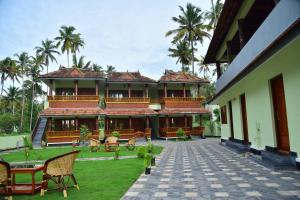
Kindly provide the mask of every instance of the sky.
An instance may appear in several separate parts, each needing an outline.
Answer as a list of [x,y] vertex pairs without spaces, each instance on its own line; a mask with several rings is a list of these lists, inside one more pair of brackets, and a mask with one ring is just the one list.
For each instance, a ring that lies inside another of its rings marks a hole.
[[[180,13],[178,5],[185,6],[188,1],[204,10],[210,9],[210,0],[98,0],[0,0],[0,59],[25,51],[32,55],[34,54],[34,47],[39,46],[42,40],[55,38],[58,34],[59,28],[63,25],[74,26],[77,32],[81,33],[85,43],[85,47],[81,49],[79,55],[84,55],[86,62],[90,60],[106,68],[106,65],[114,65],[118,71],[139,71],[144,75],[157,79],[161,76],[166,69],[171,69],[177,71],[181,68],[180,64],[176,64],[176,59],[168,56],[168,50],[171,46],[171,37],[165,37],[166,32],[177,27],[176,23],[170,19],[174,16],[178,16]],[[57,58],[59,64],[53,63],[50,64],[49,71],[57,70],[60,64],[67,66],[66,53]],[[209,43],[206,39],[203,45],[198,45],[198,56],[205,55]]]

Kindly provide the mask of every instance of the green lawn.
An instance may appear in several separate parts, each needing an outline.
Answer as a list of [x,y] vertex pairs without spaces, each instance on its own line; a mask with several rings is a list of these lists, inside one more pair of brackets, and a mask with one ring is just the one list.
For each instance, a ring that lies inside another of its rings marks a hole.
[[[35,160],[46,160],[52,157],[68,152],[72,151],[72,147],[50,147],[52,148],[38,149],[30,150],[29,155],[28,161]],[[101,150],[98,152],[90,152],[90,148],[88,147],[76,147],[76,149],[81,150],[80,155],[79,153],[78,158],[82,158],[101,157],[110,157],[114,156],[114,152],[105,152],[103,146],[101,146]],[[24,150],[20,150],[20,151],[7,154],[0,154],[0,158],[1,156],[5,161],[10,162],[24,161],[26,160]],[[137,155],[137,150],[138,146],[134,151],[131,151],[127,150],[124,146],[120,146],[120,156],[124,156]],[[159,154],[162,150],[162,146],[155,146],[154,151],[155,154]]]
[[[98,161],[79,161],[75,162],[75,166],[74,173],[80,188],[80,191],[74,188],[68,188],[68,199],[77,200],[94,200],[98,199],[109,200],[116,200],[121,198],[144,170],[143,165],[143,159],[133,158],[135,159],[114,160]],[[62,192],[54,190],[52,191],[46,192],[44,197],[40,197],[39,193],[33,196],[29,195],[18,195],[14,196],[14,200],[37,200],[44,199],[42,200],[64,199]],[[17,175],[16,178],[17,182],[25,182],[30,180],[29,176],[25,176]],[[41,173],[36,176],[37,181],[41,179]],[[52,186],[53,189],[53,185],[48,185]]]

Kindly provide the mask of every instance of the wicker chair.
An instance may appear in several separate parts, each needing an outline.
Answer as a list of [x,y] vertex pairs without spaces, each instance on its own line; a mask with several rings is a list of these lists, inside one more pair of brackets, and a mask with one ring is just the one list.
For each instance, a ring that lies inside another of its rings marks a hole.
[[89,142],[89,146],[91,150],[91,152],[96,151],[98,152],[100,148],[100,141],[95,139],[91,138]]
[[65,181],[65,177],[67,177],[71,178],[74,183],[74,187],[76,187],[79,191],[79,187],[74,176],[73,171],[73,167],[76,157],[80,151],[73,151],[50,159],[45,162],[43,174],[43,178],[41,192],[41,196],[44,196],[44,194],[47,189],[49,180],[53,181],[57,186],[57,188],[63,191],[63,195],[66,199],[67,195],[67,184]]
[[126,145],[127,149],[131,151],[135,149],[136,139],[135,137],[131,138],[130,138],[127,143]]
[[12,200],[12,185],[11,181],[10,166],[7,162],[1,161],[0,162],[0,194],[3,194],[7,196],[8,198],[8,200]]
[[105,142],[105,150],[108,151],[114,151],[116,147],[120,146],[119,145],[118,138],[113,136],[109,137],[108,137]]

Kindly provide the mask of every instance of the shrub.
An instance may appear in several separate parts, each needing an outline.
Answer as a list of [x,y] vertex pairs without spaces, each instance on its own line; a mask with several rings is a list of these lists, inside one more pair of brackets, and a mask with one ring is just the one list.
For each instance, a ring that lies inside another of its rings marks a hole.
[[120,133],[117,131],[113,131],[112,134],[112,136],[119,138],[120,137]]
[[33,149],[33,145],[31,141],[28,137],[29,136],[24,136],[23,139],[23,143],[25,148],[27,148],[31,150]]
[[144,167],[146,168],[150,167],[152,158],[153,158],[153,154],[151,153],[146,153],[144,157]]
[[85,141],[87,139],[89,132],[89,131],[86,125],[81,125],[80,128],[80,137],[81,141]]
[[137,153],[137,157],[140,158],[144,158],[146,153],[146,151],[145,147],[141,146],[143,147],[139,147]]
[[179,128],[176,132],[176,136],[179,137],[185,137],[185,131],[181,128]]
[[13,115],[9,113],[5,113],[1,115],[0,116],[0,129],[6,133],[11,133],[13,130],[15,122],[15,119]]
[[148,140],[146,148],[146,152],[149,153],[154,153],[154,146],[151,142],[151,140]]
[[116,160],[118,160],[119,159],[120,151],[119,147],[117,147],[116,149],[115,147],[114,158]]

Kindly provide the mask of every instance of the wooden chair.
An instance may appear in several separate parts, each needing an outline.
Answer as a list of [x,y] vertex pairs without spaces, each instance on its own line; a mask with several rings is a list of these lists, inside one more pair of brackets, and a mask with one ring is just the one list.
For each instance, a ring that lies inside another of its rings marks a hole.
[[8,197],[8,200],[12,200],[12,186],[10,170],[10,166],[7,162],[1,161],[0,162],[0,194],[3,194]]
[[127,143],[126,146],[127,149],[131,151],[133,151],[135,149],[136,139],[135,137],[131,138],[130,138]]
[[89,146],[91,150],[91,152],[96,151],[98,152],[100,148],[100,141],[92,138],[89,140]]
[[79,191],[79,187],[76,181],[75,177],[73,173],[73,168],[76,157],[80,151],[73,151],[50,159],[45,162],[43,174],[43,178],[41,192],[41,196],[44,196],[44,194],[47,189],[49,180],[53,181],[57,186],[57,188],[63,191],[63,195],[66,199],[67,195],[67,184],[65,181],[65,177],[71,178],[74,183],[74,187],[76,187]]
[[111,136],[107,138],[105,142],[105,150],[108,151],[114,151],[116,147],[120,146],[119,145],[118,138],[113,136]]

